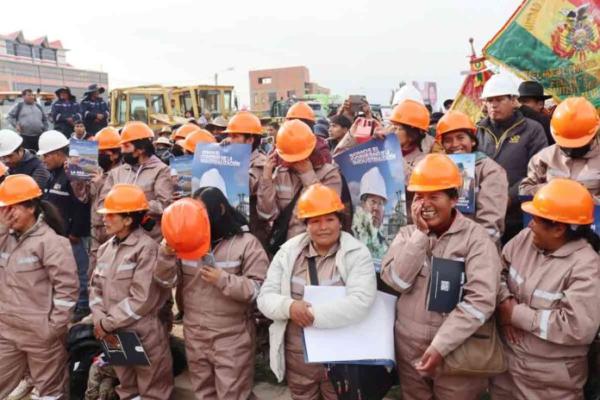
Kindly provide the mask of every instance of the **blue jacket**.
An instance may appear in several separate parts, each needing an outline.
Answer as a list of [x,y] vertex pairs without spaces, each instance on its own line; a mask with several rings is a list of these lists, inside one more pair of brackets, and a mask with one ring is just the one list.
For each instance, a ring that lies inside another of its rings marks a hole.
[[[95,100],[91,100],[89,97],[85,97],[81,103],[81,111],[86,129],[87,132],[95,134],[103,128],[107,126],[108,122],[109,112],[107,103],[103,99],[99,97]],[[104,116],[103,120],[97,121],[96,118],[97,114],[103,114]]]
[[51,113],[51,118],[54,123],[55,129],[68,136],[73,132],[73,123],[69,123],[67,119],[72,117],[73,122],[81,119],[80,104],[73,100],[68,100],[66,101],[59,99],[52,104]]

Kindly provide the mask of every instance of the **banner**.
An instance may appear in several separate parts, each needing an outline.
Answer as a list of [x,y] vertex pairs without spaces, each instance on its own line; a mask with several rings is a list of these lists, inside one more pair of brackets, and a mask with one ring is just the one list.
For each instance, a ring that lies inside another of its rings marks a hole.
[[459,199],[457,205],[459,211],[464,214],[475,214],[475,169],[476,153],[467,153],[465,154],[453,154],[447,155],[454,161],[462,175],[463,183],[462,187],[459,190]]
[[192,192],[202,187],[215,187],[221,190],[232,206],[249,218],[249,172],[251,145],[245,144],[237,144],[221,145],[217,143],[199,143],[194,154],[192,169]]
[[93,174],[99,171],[98,156],[98,141],[78,140],[72,138],[69,142],[69,153],[67,167],[67,175],[70,180],[90,180]]
[[470,63],[470,70],[453,102],[451,109],[461,111],[470,116],[475,123],[482,117],[482,109],[483,103],[481,99],[481,95],[485,84],[493,74],[487,67],[485,63],[485,58],[481,57],[472,56]]
[[384,140],[370,140],[334,157],[347,183],[351,197],[353,213],[352,229],[354,236],[368,246],[378,272],[380,268],[381,260],[399,229],[407,223],[405,187],[402,154],[398,140],[395,135],[387,135]]
[[487,59],[510,70],[523,79],[537,81],[544,86],[545,90],[559,100],[571,96],[584,96],[596,106],[600,108],[600,3],[596,1],[568,0],[525,0],[501,29],[484,48],[483,52]]
[[190,197],[192,194],[192,175],[193,155],[185,155],[183,156],[175,157],[170,161],[171,175],[174,187],[174,194],[177,198],[184,197]]

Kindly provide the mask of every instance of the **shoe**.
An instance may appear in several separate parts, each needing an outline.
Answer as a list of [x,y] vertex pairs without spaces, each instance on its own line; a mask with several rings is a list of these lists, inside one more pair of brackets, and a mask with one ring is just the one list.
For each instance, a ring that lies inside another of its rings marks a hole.
[[178,312],[175,316],[173,322],[175,324],[182,324],[183,322],[183,314],[182,312]]
[[34,388],[33,383],[28,379],[23,379],[19,384],[9,395],[5,400],[22,400],[31,393]]
[[74,313],[71,319],[71,322],[74,323],[80,322],[81,320],[91,313],[90,309],[88,308],[77,308]]

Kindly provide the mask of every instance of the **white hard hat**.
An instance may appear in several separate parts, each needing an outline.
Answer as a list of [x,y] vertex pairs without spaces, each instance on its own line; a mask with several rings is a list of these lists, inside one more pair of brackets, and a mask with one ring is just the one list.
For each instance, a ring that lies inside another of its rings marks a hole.
[[411,83],[406,84],[395,93],[393,99],[392,106],[398,105],[401,101],[409,99],[416,101],[424,105],[424,102],[421,94]]
[[155,144],[164,144],[170,146],[174,145],[172,143],[167,137],[162,136],[158,138],[157,138],[155,142]]
[[216,168],[212,168],[204,173],[200,179],[199,188],[210,187],[214,187],[220,190],[224,195],[227,198],[226,184],[223,178],[219,172]]
[[361,179],[360,186],[360,198],[362,199],[363,195],[369,194],[374,195],[381,197],[387,201],[388,200],[385,181],[382,175],[377,167],[373,167],[364,174]]
[[51,130],[45,132],[40,135],[38,144],[40,148],[36,155],[43,155],[48,153],[65,147],[69,145],[69,140],[60,132],[55,130]]
[[507,74],[495,74],[486,82],[481,95],[481,99],[484,99],[499,96],[518,96],[518,87],[516,83],[512,77]]
[[4,157],[14,152],[23,142],[23,138],[16,132],[12,130],[6,129],[2,129],[0,132],[0,157]]

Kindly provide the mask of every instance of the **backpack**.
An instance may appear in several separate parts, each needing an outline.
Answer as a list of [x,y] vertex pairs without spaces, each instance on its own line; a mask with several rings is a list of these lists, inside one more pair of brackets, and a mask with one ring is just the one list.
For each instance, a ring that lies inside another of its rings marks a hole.
[[[24,105],[24,102],[19,102],[16,107],[15,120],[18,121],[19,117],[20,114]],[[42,114],[43,115],[44,115],[44,111],[42,107],[36,102],[33,104],[35,104]]]
[[95,338],[92,324],[75,324],[69,331],[67,341],[67,348],[69,356],[69,383],[70,400],[84,400],[88,381],[89,373],[92,364],[95,357],[101,353],[102,349],[99,341]]

